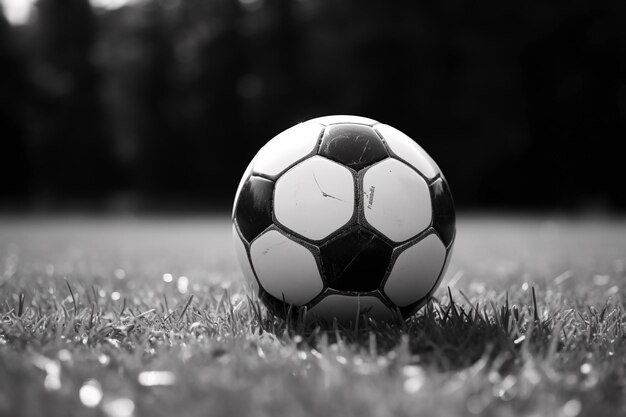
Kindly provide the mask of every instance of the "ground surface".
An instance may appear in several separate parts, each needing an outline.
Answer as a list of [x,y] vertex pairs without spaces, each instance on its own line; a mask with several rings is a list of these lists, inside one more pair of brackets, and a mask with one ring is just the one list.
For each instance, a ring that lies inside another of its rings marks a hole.
[[626,221],[462,216],[453,261],[434,301],[407,324],[386,327],[364,322],[359,330],[303,332],[299,326],[270,318],[256,300],[249,301],[231,250],[229,221],[226,217],[187,219],[101,219],[72,217],[49,219],[0,218],[0,416],[298,416],[302,415],[383,416],[534,415],[538,416],[619,415],[626,414],[626,351],[623,289],[626,285]]

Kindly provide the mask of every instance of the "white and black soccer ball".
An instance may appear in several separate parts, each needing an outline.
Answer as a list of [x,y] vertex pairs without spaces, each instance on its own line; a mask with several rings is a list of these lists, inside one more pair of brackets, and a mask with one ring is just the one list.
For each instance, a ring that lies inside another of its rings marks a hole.
[[328,116],[310,120],[291,127],[270,140],[254,157],[243,176],[236,194],[232,216],[233,232],[237,255],[245,276],[253,285],[263,303],[275,314],[283,316],[290,307],[292,312],[305,307],[307,318],[348,323],[362,313],[379,321],[390,320],[396,311],[406,318],[420,308],[434,292],[446,270],[455,237],[455,212],[449,187],[438,167],[425,151],[409,137],[391,126],[358,116]]

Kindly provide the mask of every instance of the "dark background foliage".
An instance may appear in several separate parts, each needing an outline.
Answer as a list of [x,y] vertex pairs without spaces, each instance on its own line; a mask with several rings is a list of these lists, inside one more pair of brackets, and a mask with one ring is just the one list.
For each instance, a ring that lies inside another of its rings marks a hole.
[[113,10],[93,9],[87,0],[38,0],[28,24],[12,27],[0,13],[0,176],[0,207],[34,209],[78,207],[96,209],[200,209],[228,207],[243,169],[261,145],[281,131],[299,121],[326,114],[360,114],[394,125],[417,140],[438,161],[451,185],[459,208],[582,210],[614,211],[626,208],[621,143],[626,137],[626,13],[622,1],[603,0],[592,2],[413,1],[373,2],[357,0],[149,0]]

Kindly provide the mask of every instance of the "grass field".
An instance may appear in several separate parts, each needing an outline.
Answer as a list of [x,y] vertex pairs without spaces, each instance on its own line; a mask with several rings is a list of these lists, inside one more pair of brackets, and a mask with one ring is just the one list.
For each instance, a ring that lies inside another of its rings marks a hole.
[[619,220],[587,220],[478,216],[465,216],[459,222],[454,258],[447,275],[431,303],[405,324],[385,326],[364,322],[359,329],[305,331],[297,325],[271,318],[246,289],[232,253],[228,217],[182,219],[170,218],[1,218],[0,228],[0,416],[178,416],[459,416],[476,414],[494,416],[626,416],[626,344],[623,288],[626,284],[626,222]]

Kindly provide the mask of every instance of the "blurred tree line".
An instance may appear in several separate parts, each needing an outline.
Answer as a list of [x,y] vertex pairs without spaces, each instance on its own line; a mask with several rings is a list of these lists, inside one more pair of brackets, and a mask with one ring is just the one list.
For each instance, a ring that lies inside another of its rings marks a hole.
[[87,0],[38,0],[27,25],[12,27],[0,13],[0,173],[6,185],[0,187],[0,206],[19,203],[28,207],[54,207],[77,203],[98,207],[127,206],[131,208],[218,207],[230,204],[239,176],[259,147],[280,131],[297,122],[325,114],[357,114],[372,117],[400,128],[424,146],[444,170],[460,207],[527,208],[626,208],[619,143],[626,137],[626,62],[625,9],[622,1],[566,2],[559,3],[426,1],[366,2],[355,0],[147,0],[113,10],[93,9]]

